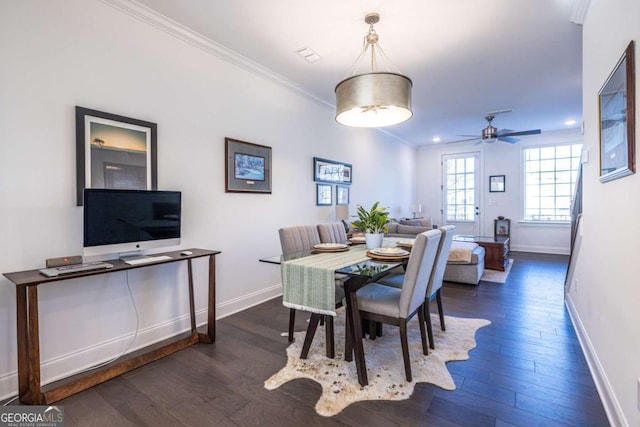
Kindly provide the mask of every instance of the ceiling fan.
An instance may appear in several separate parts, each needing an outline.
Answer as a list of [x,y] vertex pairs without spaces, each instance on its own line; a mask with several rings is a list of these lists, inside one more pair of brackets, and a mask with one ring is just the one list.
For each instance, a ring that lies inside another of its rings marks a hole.
[[492,126],[492,121],[495,117],[495,114],[489,114],[484,118],[488,121],[488,126],[482,130],[482,135],[457,135],[470,138],[466,139],[454,141],[450,143],[468,141],[476,139],[481,139],[477,142],[493,143],[497,141],[501,141],[513,144],[520,141],[512,136],[519,136],[541,134],[541,130],[539,129],[523,131],[515,131],[508,129],[498,129]]

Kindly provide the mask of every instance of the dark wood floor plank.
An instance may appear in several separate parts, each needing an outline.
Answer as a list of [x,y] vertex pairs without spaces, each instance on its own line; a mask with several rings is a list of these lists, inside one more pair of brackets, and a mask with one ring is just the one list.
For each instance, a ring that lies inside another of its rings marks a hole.
[[[515,261],[505,284],[482,282],[477,286],[445,282],[442,293],[445,314],[452,316],[489,319],[492,323],[476,332],[477,348],[471,351],[468,360],[447,363],[457,390],[447,392],[431,384],[417,384],[410,399],[403,401],[371,401],[352,404],[335,417],[321,417],[314,410],[321,392],[319,384],[307,379],[294,380],[272,391],[264,389],[264,381],[285,365],[287,340],[281,333],[287,330],[289,312],[277,298],[217,321],[217,342],[212,345],[196,345],[58,402],[65,407],[66,426],[229,426],[411,426],[453,427],[458,426],[607,426],[608,422],[564,304],[564,279],[568,256],[512,252],[511,256]],[[298,312],[296,330],[305,330],[307,315]]]

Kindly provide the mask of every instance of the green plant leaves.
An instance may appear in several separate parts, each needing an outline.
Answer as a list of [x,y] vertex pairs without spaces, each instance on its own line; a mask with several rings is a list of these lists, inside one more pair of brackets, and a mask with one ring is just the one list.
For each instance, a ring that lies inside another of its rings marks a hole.
[[379,207],[379,201],[376,201],[368,211],[360,205],[357,205],[357,212],[359,220],[357,221],[353,221],[352,224],[355,228],[366,233],[370,233],[374,234],[387,232],[386,224],[389,216],[388,207]]

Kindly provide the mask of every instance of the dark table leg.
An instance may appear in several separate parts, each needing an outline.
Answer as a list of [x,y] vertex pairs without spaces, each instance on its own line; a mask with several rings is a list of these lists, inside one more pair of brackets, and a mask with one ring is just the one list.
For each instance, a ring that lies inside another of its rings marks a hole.
[[[216,291],[215,268],[215,255],[209,255],[208,294],[208,305],[207,328],[207,334],[198,333],[199,342],[204,343],[214,343],[216,338]],[[188,270],[191,277],[191,269]]]
[[41,371],[40,364],[39,331],[38,306],[38,291],[37,286],[31,286],[27,288],[28,308],[28,345],[29,381],[30,399],[29,403],[36,404],[44,404],[41,388]]
[[28,336],[29,338],[28,329],[27,298],[26,286],[18,286],[16,289],[16,303],[17,325],[17,344],[18,366],[18,381],[19,395],[20,399],[27,397],[29,390],[29,378],[30,374]]
[[192,264],[192,260],[188,258],[187,262],[188,268],[188,280],[189,302],[190,313],[191,331],[192,334],[197,334],[196,327],[195,311],[194,292],[193,283]]
[[360,385],[364,386],[368,385],[368,380],[367,376],[362,337],[362,325],[359,313],[356,294],[357,289],[364,285],[370,279],[363,277],[357,276],[351,278],[345,282],[346,306],[347,323],[349,330],[347,335],[350,339],[345,344],[345,359],[350,362],[352,353],[355,354],[355,358],[356,368]]

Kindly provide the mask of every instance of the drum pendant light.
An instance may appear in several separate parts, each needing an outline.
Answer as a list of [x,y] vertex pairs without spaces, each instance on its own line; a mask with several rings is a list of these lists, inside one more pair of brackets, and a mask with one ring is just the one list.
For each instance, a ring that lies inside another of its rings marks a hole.
[[[354,64],[353,75],[339,82],[335,88],[336,98],[336,121],[343,125],[354,127],[382,127],[389,126],[403,122],[412,117],[411,104],[411,96],[412,80],[398,72],[377,72],[376,51],[393,67],[378,43],[379,37],[372,26],[379,21],[379,16],[376,12],[365,15],[365,23],[369,24],[369,30],[364,39],[364,48]],[[371,49],[371,72],[363,74],[356,74],[358,61]]]

